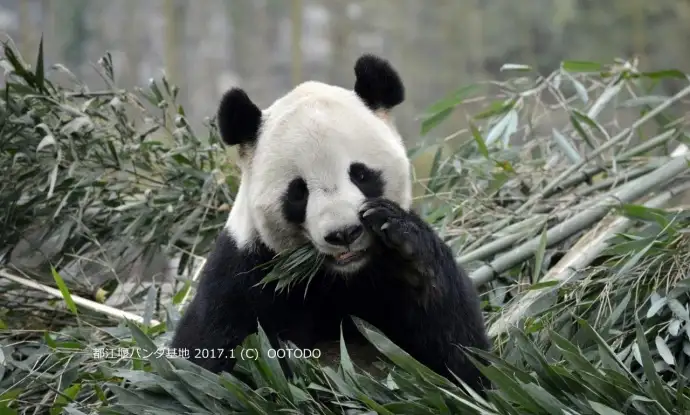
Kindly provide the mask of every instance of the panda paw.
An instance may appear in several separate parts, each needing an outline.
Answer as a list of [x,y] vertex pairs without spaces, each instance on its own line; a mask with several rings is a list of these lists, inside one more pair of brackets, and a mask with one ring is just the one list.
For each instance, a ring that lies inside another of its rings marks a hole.
[[385,246],[400,253],[403,258],[410,260],[418,259],[419,252],[417,248],[426,245],[419,240],[422,236],[423,229],[413,220],[410,213],[406,211],[394,202],[386,199],[374,199],[364,203],[359,212],[360,221],[372,234],[376,235]]
[[437,264],[436,256],[438,250],[435,245],[437,242],[432,229],[420,218],[413,213],[406,211],[394,202],[386,199],[376,199],[365,202],[359,213],[360,220],[367,229],[380,240],[383,245],[398,255],[400,259],[407,264],[400,276],[412,289],[421,302],[426,303],[431,298],[430,294],[437,285],[435,279]]

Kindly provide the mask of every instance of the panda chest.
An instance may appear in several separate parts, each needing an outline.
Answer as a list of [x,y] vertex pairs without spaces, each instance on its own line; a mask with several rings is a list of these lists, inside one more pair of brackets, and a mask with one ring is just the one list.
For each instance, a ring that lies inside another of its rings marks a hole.
[[[318,290],[313,290],[310,286],[306,300],[302,294],[289,299],[287,310],[279,310],[283,307],[273,310],[274,314],[272,319],[278,327],[279,337],[283,340],[289,340],[301,347],[311,347],[318,342],[329,341],[339,341],[341,324],[346,338],[352,338],[357,335],[361,335],[348,316],[356,313],[352,302],[348,302],[346,298],[328,295]],[[341,290],[341,294],[345,292]]]

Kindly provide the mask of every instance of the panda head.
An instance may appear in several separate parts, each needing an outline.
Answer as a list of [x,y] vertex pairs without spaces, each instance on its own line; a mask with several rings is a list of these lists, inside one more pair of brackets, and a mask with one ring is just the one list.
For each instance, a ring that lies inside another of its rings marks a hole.
[[220,102],[217,118],[220,135],[227,145],[238,147],[239,162],[242,173],[240,187],[229,218],[227,226],[240,248],[259,240],[278,253],[308,243],[327,256],[326,264],[331,270],[344,274],[355,272],[368,262],[375,240],[361,226],[358,211],[368,198],[386,197],[408,210],[411,203],[410,165],[404,145],[391,120],[389,111],[404,100],[404,88],[400,77],[387,61],[372,55],[364,55],[358,59],[354,67],[356,81],[353,90],[313,81],[302,83],[263,111],[257,107],[242,89],[234,88],[225,93]]

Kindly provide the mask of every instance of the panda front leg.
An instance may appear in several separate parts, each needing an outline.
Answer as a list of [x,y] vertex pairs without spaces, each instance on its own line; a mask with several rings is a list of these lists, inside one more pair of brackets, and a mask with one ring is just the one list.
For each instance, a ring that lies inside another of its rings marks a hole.
[[448,255],[448,248],[425,221],[413,212],[405,210],[393,201],[383,198],[366,201],[360,209],[360,219],[363,225],[381,241],[385,247],[398,254],[400,260],[407,265],[400,268],[405,271],[401,275],[405,281],[417,294],[420,300],[427,300],[442,281],[437,278],[445,272],[443,257]]
[[184,351],[190,361],[214,373],[226,372],[231,373],[235,364],[232,350],[241,344],[246,337],[252,332],[251,319],[233,312],[225,306],[222,297],[214,295],[197,295],[190,304],[179,322],[173,337],[170,347],[174,349]]
[[[189,360],[214,373],[227,372],[231,374],[242,351],[236,351],[237,347],[241,346],[249,335],[257,333],[259,323],[267,336],[272,348],[277,350],[281,347],[278,334],[281,325],[273,317],[290,315],[282,303],[276,304],[273,287],[267,287],[263,293],[260,287],[252,286],[264,275],[256,271],[243,279],[237,275],[215,274],[213,266],[208,266],[197,293],[180,320],[176,329],[170,346],[174,349],[184,350]],[[281,368],[288,377],[293,375],[284,359],[280,359]],[[218,257],[210,256],[212,261]]]
[[468,347],[490,350],[490,342],[487,336],[477,292],[467,274],[456,264],[452,251],[426,222],[413,212],[406,210],[388,199],[374,199],[366,202],[360,210],[360,219],[364,226],[379,239],[390,253],[381,260],[388,264],[385,268],[390,271],[389,277],[402,283],[383,286],[378,284],[368,292],[364,319],[378,328],[391,340],[419,361],[436,372],[453,380],[448,370],[480,393],[489,385],[486,379],[467,357],[461,347]]

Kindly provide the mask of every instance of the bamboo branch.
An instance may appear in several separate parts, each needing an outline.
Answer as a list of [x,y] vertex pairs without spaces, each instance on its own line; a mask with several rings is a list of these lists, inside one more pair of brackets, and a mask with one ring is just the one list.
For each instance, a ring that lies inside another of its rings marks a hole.
[[573,193],[576,198],[582,198],[590,194],[609,187],[614,186],[620,183],[625,183],[638,178],[655,170],[668,161],[663,160],[655,160],[648,164],[641,167],[631,169],[619,175],[608,178],[595,183],[592,185],[585,188],[580,191],[576,190]]
[[561,174],[542,190],[517,209],[515,213],[521,213],[538,201],[548,192],[557,187],[560,182],[571,175],[582,167],[588,162],[600,154],[622,141],[631,133],[639,128],[648,121],[655,117],[664,110],[690,93],[690,86],[686,86],[685,88],[669,99],[663,102],[640,118],[636,120],[633,124],[623,130],[613,137],[600,147],[590,153],[580,162],[572,166]]
[[[636,120],[633,124],[623,130],[613,137],[600,147],[584,157],[582,161],[573,165],[552,181],[543,189],[529,199],[515,211],[515,214],[523,213],[530,207],[551,193],[559,187],[564,180],[578,173],[580,169],[597,156],[625,139],[627,136],[670,106],[684,97],[690,94],[690,86],[687,86],[669,99],[663,102],[640,118]],[[509,224],[510,219],[508,218],[496,222],[493,229],[501,229]],[[654,138],[660,141],[670,138],[673,134],[669,133],[664,133],[660,136]],[[582,177],[581,172],[577,177]],[[629,156],[625,152],[623,156]]]
[[687,145],[682,143],[672,152],[671,156],[674,157],[676,157],[687,153],[688,151],[689,150]]
[[[541,299],[557,290],[564,285],[578,280],[581,274],[577,270],[588,266],[608,247],[610,238],[616,234],[621,233],[634,224],[628,217],[619,217],[614,220],[593,229],[582,237],[556,265],[542,278],[539,282],[558,281],[557,285],[538,290],[528,291],[521,297],[507,307],[501,317],[489,328],[489,335],[493,337],[505,332],[512,325],[527,315],[530,308]],[[661,207],[677,194],[690,189],[690,183],[685,183],[664,192],[644,204],[648,208],[657,208]]]
[[[71,295],[75,304],[119,320],[130,320],[138,323],[143,324],[145,320],[141,316],[121,310],[102,304],[92,301],[76,295]],[[44,292],[56,298],[64,298],[61,292],[57,289],[45,285],[10,273],[3,269],[0,269],[0,276],[17,283],[23,286]],[[155,326],[161,323],[158,320],[151,319],[150,324]]]
[[[678,137],[679,131],[675,129],[671,129],[641,143],[617,156],[615,161],[620,162],[629,160],[645,152],[665,144],[671,140]],[[570,177],[562,181],[562,183],[548,191],[544,192],[544,197],[549,197],[557,193],[579,184],[587,180],[591,177],[605,170],[605,165],[599,165],[575,173]]]
[[[499,237],[488,243],[484,243],[479,247],[475,249],[469,250],[457,258],[457,262],[461,264],[476,260],[482,260],[494,255],[511,247],[513,243],[529,235],[533,232],[535,226],[542,226],[542,223],[550,217],[547,215],[536,215],[511,225],[500,232]],[[631,169],[594,185],[585,189],[579,193],[575,193],[574,202],[597,190],[614,185],[618,183],[626,183],[660,167],[662,161],[656,161],[645,166]],[[596,202],[591,199],[588,199],[574,207],[560,212],[551,216],[551,220],[561,221],[571,215],[573,211],[583,211]],[[607,192],[613,194],[619,189],[614,189]]]
[[465,248],[464,253],[456,258],[456,261],[461,264],[476,260],[481,260],[509,248],[513,243],[527,235],[534,227],[539,225],[548,219],[548,215],[535,215],[519,222],[515,223],[504,229],[498,234],[496,239],[475,249],[471,249],[474,243]]
[[464,264],[476,260],[482,260],[506,249],[512,246],[512,244],[526,236],[529,232],[524,232],[522,233],[516,233],[499,238],[494,240],[458,257],[456,260],[459,264]]
[[[625,184],[591,208],[575,215],[569,219],[555,226],[547,231],[547,246],[551,246],[559,242],[599,220],[607,214],[612,205],[620,203],[628,203],[646,194],[651,193],[653,188],[657,187],[667,182],[674,177],[688,169],[688,156],[674,157],[670,162],[651,173]],[[530,240],[514,250],[498,257],[489,264],[483,266],[473,272],[470,276],[476,286],[482,285],[492,280],[494,276],[507,270],[533,255],[540,244],[541,235]]]

